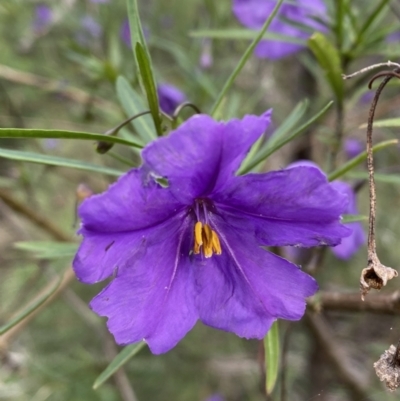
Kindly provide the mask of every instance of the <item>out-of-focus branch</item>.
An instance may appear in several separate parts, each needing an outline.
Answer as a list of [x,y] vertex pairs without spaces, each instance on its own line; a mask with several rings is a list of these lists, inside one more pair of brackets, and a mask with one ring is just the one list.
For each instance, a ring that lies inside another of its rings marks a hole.
[[6,205],[19,214],[23,215],[25,217],[37,226],[48,232],[51,236],[60,241],[68,242],[71,241],[71,237],[60,229],[55,225],[50,220],[45,217],[18,200],[12,196],[10,192],[4,189],[0,189],[0,198]]
[[[39,307],[32,312],[28,316],[13,327],[4,334],[0,336],[0,354],[6,351],[14,337],[19,334],[32,319],[40,312],[56,299],[73,280],[76,277],[71,267],[68,267],[65,272],[61,282],[54,293]],[[56,284],[59,280],[59,278],[55,277],[40,291],[34,299],[30,301],[28,305],[24,305],[20,310],[24,310],[28,308],[30,304],[34,303],[38,299],[51,290]],[[19,310],[17,314],[20,312]]]
[[325,353],[329,361],[334,368],[335,372],[343,384],[346,385],[350,392],[353,394],[354,398],[360,400],[369,399],[368,388],[368,381],[351,366],[351,361],[343,347],[332,334],[332,331],[328,324],[322,316],[314,313],[307,312],[305,316],[305,320],[312,333],[319,345],[321,352]]
[[73,87],[60,80],[55,80],[14,69],[5,65],[0,64],[0,78],[17,83],[36,87],[44,91],[60,94],[71,101],[83,104],[88,104],[88,102],[101,109],[117,113],[119,112],[118,108],[112,103],[99,97],[97,97],[87,93],[79,88]]
[[363,301],[360,298],[359,293],[345,293],[333,291],[320,291],[318,295],[309,299],[308,306],[315,310],[330,310],[345,312],[367,312],[393,315],[400,314],[400,291],[396,291],[390,294],[372,294]]

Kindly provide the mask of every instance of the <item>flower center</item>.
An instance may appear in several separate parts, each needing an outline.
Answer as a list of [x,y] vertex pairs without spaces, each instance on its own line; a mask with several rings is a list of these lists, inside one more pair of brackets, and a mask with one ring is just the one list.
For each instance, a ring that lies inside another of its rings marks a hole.
[[203,224],[198,220],[195,225],[194,232],[194,246],[193,250],[194,254],[199,254],[201,249],[203,250],[203,253],[206,258],[210,258],[213,254],[221,255],[222,251],[218,235],[208,224]]
[[206,258],[210,258],[213,254],[220,255],[222,252],[220,242],[218,235],[211,227],[208,222],[208,212],[206,204],[208,203],[207,200],[199,199],[195,201],[195,211],[197,219],[194,228],[194,239],[193,254],[200,254],[201,251]]

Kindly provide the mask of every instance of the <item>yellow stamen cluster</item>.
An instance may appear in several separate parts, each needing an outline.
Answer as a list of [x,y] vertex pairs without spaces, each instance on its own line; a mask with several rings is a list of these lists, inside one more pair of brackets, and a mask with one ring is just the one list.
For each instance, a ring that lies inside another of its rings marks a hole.
[[195,255],[200,253],[200,248],[203,247],[203,253],[206,258],[210,258],[213,254],[221,255],[222,251],[218,235],[208,224],[203,224],[199,221],[195,223],[194,234],[194,247],[193,251]]

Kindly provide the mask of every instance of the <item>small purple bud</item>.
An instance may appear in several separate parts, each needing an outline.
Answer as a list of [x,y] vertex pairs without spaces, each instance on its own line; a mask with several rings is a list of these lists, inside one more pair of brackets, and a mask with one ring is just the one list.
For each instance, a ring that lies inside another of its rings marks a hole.
[[210,39],[204,39],[202,43],[202,49],[200,57],[200,61],[199,63],[201,68],[205,69],[209,69],[213,64],[212,49],[212,43]]
[[174,86],[169,84],[159,84],[157,89],[159,100],[160,107],[163,112],[169,115],[172,115],[178,105],[186,101],[186,96],[184,93]]
[[108,0],[90,0],[91,3],[99,3],[99,4],[103,3],[107,3],[110,1]]
[[33,26],[32,28],[34,32],[34,33],[39,34],[45,30],[51,23],[53,18],[53,12],[49,6],[43,4],[39,4],[36,8],[35,13],[35,18],[33,22]]
[[84,30],[93,38],[100,38],[102,34],[102,27],[92,16],[88,15],[81,19],[81,25]]
[[361,140],[354,138],[347,138],[344,144],[344,148],[346,155],[348,159],[351,159],[355,157],[365,150],[365,146],[363,142]]
[[120,36],[122,40],[126,45],[127,47],[131,48],[131,35],[130,31],[129,22],[127,18],[122,24],[120,30]]

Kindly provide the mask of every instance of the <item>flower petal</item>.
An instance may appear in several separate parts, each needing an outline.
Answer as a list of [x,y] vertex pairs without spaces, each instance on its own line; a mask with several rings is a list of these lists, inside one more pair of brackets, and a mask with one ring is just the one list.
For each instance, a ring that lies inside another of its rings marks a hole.
[[215,121],[207,115],[196,115],[189,119],[167,137],[160,138],[147,146],[142,153],[146,168],[158,175],[168,179],[171,191],[183,202],[191,204],[194,198],[205,196],[232,176],[239,166],[251,146],[265,131],[270,121],[270,110],[259,117],[250,115],[245,117],[241,120],[232,120],[226,123]]
[[100,315],[108,317],[108,328],[115,338],[116,342],[122,345],[145,340],[153,353],[157,354],[165,352],[174,347],[177,343],[194,325],[198,317],[194,304],[193,289],[193,270],[188,256],[191,245],[189,227],[190,217],[183,220],[174,219],[152,229],[152,234],[145,238],[145,242],[118,272],[116,278],[98,295],[91,302],[92,309]]
[[225,213],[230,214],[236,218],[244,231],[249,230],[254,231],[260,245],[274,246],[295,245],[307,247],[321,245],[337,245],[343,237],[349,235],[350,231],[340,224],[339,219],[346,209],[348,200],[346,195],[336,191],[332,185],[328,183],[324,174],[317,168],[303,166],[294,168],[262,174],[249,174],[245,176],[236,177],[219,193],[213,194],[213,199],[218,207]]
[[210,221],[220,237],[222,250],[222,254],[204,261],[202,265],[195,269],[197,295],[196,302],[199,312],[200,318],[204,323],[214,327],[233,332],[242,337],[251,338],[263,338],[273,322],[277,318],[296,320],[300,319],[304,313],[306,297],[314,294],[317,290],[317,285],[314,279],[304,273],[295,265],[275,255],[260,248],[252,241],[252,237],[244,232],[238,231],[236,227],[230,224],[230,221],[214,215]]
[[141,169],[133,169],[122,176],[102,194],[92,196],[84,201],[79,208],[79,216],[82,218],[83,229],[99,233],[114,233],[130,231],[142,229],[160,223],[181,210],[183,206],[179,203],[168,188],[163,188],[151,178],[143,179],[144,174]]
[[[361,222],[349,223],[344,225],[353,231],[351,235],[343,239],[341,243],[333,248],[332,251],[339,259],[349,260],[366,242],[366,236]],[[353,188],[348,183],[341,181],[334,181],[332,184],[336,190],[348,196],[349,201],[348,206],[345,212],[348,214],[358,215],[357,200]]]

